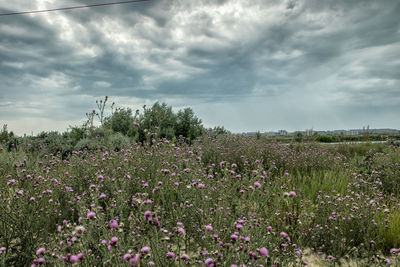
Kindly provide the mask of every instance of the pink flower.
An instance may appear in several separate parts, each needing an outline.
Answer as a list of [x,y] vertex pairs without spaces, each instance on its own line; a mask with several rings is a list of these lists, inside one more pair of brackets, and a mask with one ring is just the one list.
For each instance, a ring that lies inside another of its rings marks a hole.
[[183,259],[188,260],[189,258],[190,257],[186,254],[182,254],[181,257]]
[[260,249],[259,250],[260,255],[266,257],[264,256],[268,256],[269,252],[268,249],[267,249],[264,247]]
[[185,230],[182,228],[178,228],[178,232],[182,234],[183,235],[185,235]]
[[145,217],[147,217],[151,215],[151,211],[145,211],[144,214]]
[[210,225],[208,225],[204,228],[208,231],[213,231],[213,227]]
[[254,185],[256,188],[260,188],[261,186],[261,185],[257,180],[254,184]]
[[114,236],[114,237],[111,238],[110,243],[113,244],[118,242],[118,238]]
[[132,265],[136,265],[140,260],[140,254],[136,254],[135,257],[130,258],[129,262],[131,266]]
[[200,183],[199,185],[198,183],[198,188],[201,189],[202,189],[206,186],[204,184]]
[[208,258],[205,260],[205,264],[210,265],[215,261],[211,258]]
[[70,262],[73,264],[77,262],[78,262],[79,259],[78,258],[76,255],[71,255],[70,258]]
[[151,249],[149,249],[151,248],[146,246],[142,248],[141,251],[143,253],[149,253]]
[[40,263],[38,264],[43,263],[45,262],[45,259],[43,258],[39,258],[35,260],[35,263]]
[[112,222],[111,220],[109,224],[112,229],[114,229],[118,228],[118,222],[116,220],[112,220]]
[[36,252],[36,255],[39,255],[45,252],[45,248],[41,247],[43,248],[39,248]]
[[296,193],[294,191],[290,191],[289,194],[290,197],[292,197],[296,196]]
[[131,254],[127,253],[128,254],[124,254],[122,258],[124,260],[128,260],[132,257]]
[[172,252],[167,252],[167,257],[170,258],[174,258],[175,256],[176,255]]
[[96,216],[95,212],[89,211],[88,211],[86,216],[88,220],[89,219],[94,218]]

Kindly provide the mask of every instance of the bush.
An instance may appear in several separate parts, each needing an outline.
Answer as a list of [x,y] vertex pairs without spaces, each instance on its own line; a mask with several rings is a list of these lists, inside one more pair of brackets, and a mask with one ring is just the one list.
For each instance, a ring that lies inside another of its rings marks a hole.
[[110,128],[115,133],[120,133],[127,136],[133,137],[135,136],[137,131],[135,127],[134,126],[134,118],[132,114],[132,110],[129,108],[123,109],[125,108],[120,108],[115,111],[110,117],[106,118],[106,122],[105,123],[106,127]]
[[95,151],[101,149],[102,145],[101,143],[101,139],[95,139],[85,138],[83,139],[82,139],[75,145],[74,150],[79,151],[87,150],[91,151]]
[[118,134],[114,134],[109,137],[109,143],[110,149],[114,150],[115,151],[119,151],[122,149],[128,148],[130,146],[131,142],[130,143],[130,138],[120,133],[116,133]]

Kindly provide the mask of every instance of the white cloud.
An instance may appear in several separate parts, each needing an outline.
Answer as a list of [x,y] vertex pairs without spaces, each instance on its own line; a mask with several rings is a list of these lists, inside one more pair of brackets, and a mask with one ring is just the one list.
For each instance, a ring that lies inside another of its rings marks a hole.
[[[61,12],[55,12],[5,18],[0,25],[0,76],[0,110],[2,118],[10,120],[13,115],[2,107],[14,103],[19,116],[52,119],[69,115],[69,121],[91,109],[96,98],[107,95],[120,106],[140,106],[145,103],[149,105],[157,100],[178,106],[194,106],[205,123],[223,125],[235,131],[258,129],[299,128],[303,125],[324,128],[351,124],[362,118],[362,114],[352,117],[344,112],[356,113],[360,110],[378,122],[376,114],[386,114],[381,119],[391,125],[398,125],[399,120],[390,115],[397,112],[400,105],[400,82],[398,72],[400,65],[400,40],[398,33],[400,23],[397,17],[398,2],[394,1],[377,2],[371,1],[339,1],[301,0],[296,1],[234,0],[218,1],[204,0],[194,1],[173,0],[149,2],[145,5],[126,5]],[[54,8],[87,4],[86,0],[72,2],[63,0],[29,1],[18,0],[1,3],[0,8],[18,11]]]

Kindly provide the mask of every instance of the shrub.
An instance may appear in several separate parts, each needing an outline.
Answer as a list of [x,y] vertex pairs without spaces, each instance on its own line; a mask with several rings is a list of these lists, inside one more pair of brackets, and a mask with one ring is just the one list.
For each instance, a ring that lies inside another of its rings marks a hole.
[[108,140],[109,141],[109,145],[112,150],[119,151],[122,149],[128,148],[130,146],[131,142],[130,143],[130,138],[120,133],[118,133],[110,136]]
[[83,138],[75,145],[74,150],[78,151],[82,150],[81,151],[85,150],[94,151],[101,149],[102,146],[101,139],[85,138]]

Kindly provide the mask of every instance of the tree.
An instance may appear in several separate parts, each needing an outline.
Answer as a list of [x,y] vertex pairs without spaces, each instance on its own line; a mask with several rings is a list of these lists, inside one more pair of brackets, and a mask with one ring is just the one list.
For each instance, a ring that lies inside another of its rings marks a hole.
[[203,128],[202,123],[201,125],[201,120],[197,118],[194,114],[193,110],[190,108],[186,108],[182,111],[181,109],[178,113],[177,116],[176,131],[176,135],[179,136],[181,135],[189,139],[194,139],[198,137],[202,134]]
[[297,131],[297,133],[296,131],[293,138],[295,142],[302,142],[303,140],[303,134],[301,132]]
[[132,110],[129,108],[119,108],[109,117],[105,119],[105,124],[104,122],[105,127],[111,128],[112,131],[118,133],[131,137],[133,137],[136,135],[137,131],[134,127],[135,118],[132,114]]

